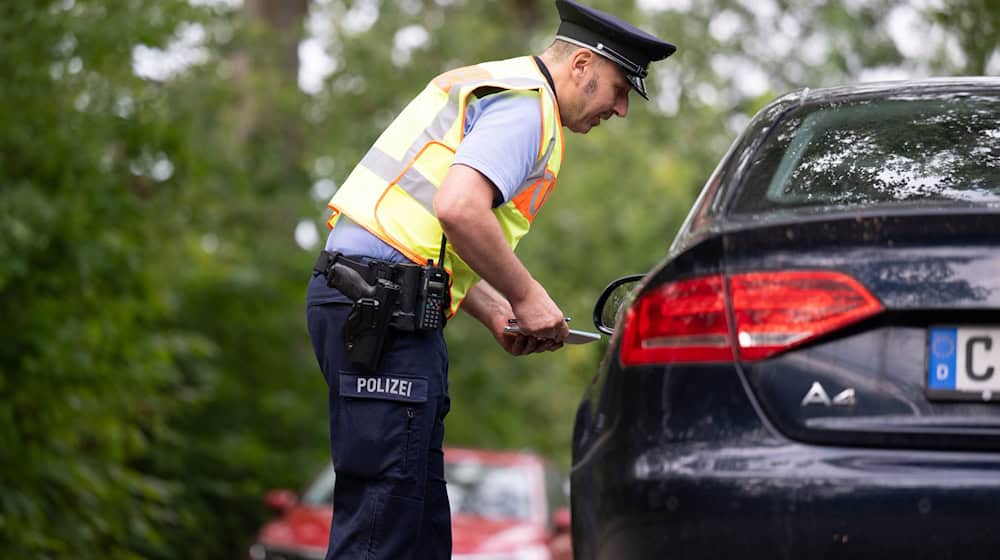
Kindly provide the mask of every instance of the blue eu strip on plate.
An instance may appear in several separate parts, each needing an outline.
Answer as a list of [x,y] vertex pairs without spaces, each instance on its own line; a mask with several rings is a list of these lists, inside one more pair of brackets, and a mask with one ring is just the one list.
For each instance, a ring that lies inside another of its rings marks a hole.
[[929,339],[928,388],[934,390],[956,390],[957,344],[958,340],[956,328],[931,328]]

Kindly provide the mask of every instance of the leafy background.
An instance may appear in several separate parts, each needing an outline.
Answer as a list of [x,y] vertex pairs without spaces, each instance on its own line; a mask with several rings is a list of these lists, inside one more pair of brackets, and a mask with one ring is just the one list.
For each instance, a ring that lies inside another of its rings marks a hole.
[[[327,460],[325,390],[305,332],[303,300],[308,271],[325,231],[325,202],[395,112],[435,73],[460,65],[543,50],[558,23],[550,0],[40,0],[0,5],[0,420],[0,549],[4,558],[240,558],[267,514],[260,498],[270,487],[298,488]],[[749,117],[774,96],[792,89],[866,80],[1000,72],[998,0],[701,0],[593,0],[591,5],[617,13],[679,44],[679,53],[653,69],[651,103],[634,98],[628,119],[610,122],[587,136],[567,135],[568,155],[559,186],[518,254],[560,304],[584,328],[603,285],[620,275],[646,270],[662,256],[701,184]],[[470,319],[461,315],[448,326],[453,408],[446,427],[449,444],[538,450],[566,466],[574,408],[603,353],[600,343],[522,359],[509,357]]]

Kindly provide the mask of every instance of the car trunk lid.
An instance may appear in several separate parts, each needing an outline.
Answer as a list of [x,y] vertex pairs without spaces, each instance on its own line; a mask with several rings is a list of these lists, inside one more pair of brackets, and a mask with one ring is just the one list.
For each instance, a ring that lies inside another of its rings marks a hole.
[[726,273],[732,277],[751,271],[839,271],[854,279],[884,306],[882,313],[826,334],[803,345],[761,360],[742,360],[740,366],[765,414],[779,429],[795,439],[829,444],[942,448],[1000,449],[1000,240],[1000,215],[986,211],[934,212],[909,211],[890,214],[860,213],[836,216],[816,216],[791,222],[737,228],[723,234]]

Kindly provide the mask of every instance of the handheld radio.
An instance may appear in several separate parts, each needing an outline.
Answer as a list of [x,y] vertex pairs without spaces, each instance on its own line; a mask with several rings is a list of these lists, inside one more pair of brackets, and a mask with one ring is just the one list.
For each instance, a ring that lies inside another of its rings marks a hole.
[[433,259],[428,259],[427,265],[423,267],[420,292],[423,297],[416,311],[417,315],[417,328],[421,330],[430,330],[437,329],[442,325],[444,314],[450,305],[450,296],[449,277],[443,266],[446,244],[446,239],[443,234],[438,262],[435,266]]

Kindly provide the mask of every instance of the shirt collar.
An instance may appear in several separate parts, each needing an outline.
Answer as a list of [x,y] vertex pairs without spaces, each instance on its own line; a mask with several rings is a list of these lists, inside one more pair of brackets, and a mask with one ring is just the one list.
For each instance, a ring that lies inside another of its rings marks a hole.
[[554,82],[552,77],[543,61],[537,56],[532,56],[538,68],[543,75],[546,79],[555,97],[557,104],[558,102],[558,97]]

